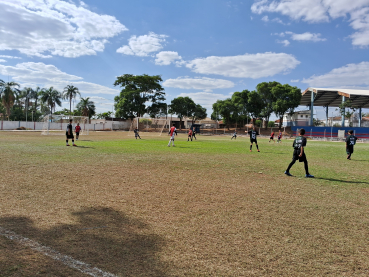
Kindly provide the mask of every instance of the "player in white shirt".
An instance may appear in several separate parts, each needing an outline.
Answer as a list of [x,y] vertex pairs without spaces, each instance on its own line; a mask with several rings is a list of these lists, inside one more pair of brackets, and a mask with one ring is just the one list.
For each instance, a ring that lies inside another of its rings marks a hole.
[[175,145],[174,142],[174,138],[176,134],[177,136],[177,130],[175,126],[175,124],[173,124],[173,125],[170,129],[168,133],[171,137],[168,144],[168,147],[170,147],[170,143],[172,142],[174,148]]

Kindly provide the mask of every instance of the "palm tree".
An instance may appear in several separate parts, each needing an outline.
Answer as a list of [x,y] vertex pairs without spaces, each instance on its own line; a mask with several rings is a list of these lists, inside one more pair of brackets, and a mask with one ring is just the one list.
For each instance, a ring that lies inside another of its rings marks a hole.
[[64,88],[63,95],[63,99],[68,99],[70,102],[70,114],[72,114],[71,109],[72,103],[72,99],[75,99],[77,95],[81,96],[79,91],[77,87],[75,87],[72,85],[68,85]]
[[52,114],[54,108],[54,112],[55,112],[55,108],[57,104],[59,107],[63,104],[62,103],[61,101],[62,97],[61,93],[52,87],[48,88],[50,89],[43,89],[40,91],[41,101],[49,106],[51,114]]
[[84,116],[88,116],[90,118],[95,114],[95,110],[96,110],[94,103],[94,102],[89,100],[89,97],[85,98],[80,97],[82,98],[81,99],[79,103],[77,105],[77,109],[82,111],[82,115]]
[[26,117],[26,121],[27,121],[28,115],[29,99],[30,100],[34,94],[35,93],[33,89],[29,87],[27,87],[22,90],[21,98],[24,98],[25,100]]
[[11,108],[13,107],[15,99],[20,92],[21,91],[15,87],[20,87],[19,83],[13,82],[5,82],[2,80],[0,80],[0,96],[3,104],[6,110],[6,114],[9,121],[9,117],[11,113]]

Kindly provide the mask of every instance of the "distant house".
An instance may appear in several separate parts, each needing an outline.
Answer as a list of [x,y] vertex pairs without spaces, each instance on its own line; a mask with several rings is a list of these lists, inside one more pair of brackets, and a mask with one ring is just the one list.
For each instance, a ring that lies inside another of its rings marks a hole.
[[[309,126],[310,122],[311,112],[310,110],[307,110],[303,111],[298,111],[292,114],[293,115],[285,114],[283,117],[283,122],[282,126],[284,127],[291,126]],[[279,123],[279,119],[275,121]]]

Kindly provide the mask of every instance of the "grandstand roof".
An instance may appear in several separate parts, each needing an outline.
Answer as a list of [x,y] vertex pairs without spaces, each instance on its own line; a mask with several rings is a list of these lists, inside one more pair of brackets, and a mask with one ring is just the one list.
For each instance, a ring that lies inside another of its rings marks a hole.
[[342,97],[344,96],[352,101],[352,106],[360,108],[369,108],[369,90],[346,89],[340,88],[316,88],[310,87],[302,93],[302,97],[300,105],[310,106],[311,100],[311,93],[314,93],[314,106],[325,106],[338,107],[342,102]]

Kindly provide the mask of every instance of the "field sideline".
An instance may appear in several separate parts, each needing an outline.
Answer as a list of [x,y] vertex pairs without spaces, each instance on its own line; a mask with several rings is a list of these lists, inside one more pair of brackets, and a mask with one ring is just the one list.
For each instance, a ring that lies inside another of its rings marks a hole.
[[[351,161],[346,160],[345,144],[309,140],[306,149],[310,172],[317,178],[306,180],[303,163],[296,163],[290,172],[296,177],[288,177],[283,174],[292,157],[292,140],[283,139],[283,143],[268,143],[268,139],[258,139],[260,152],[249,152],[249,139],[245,136],[231,141],[231,136],[198,136],[197,141],[188,142],[185,133],[176,137],[176,147],[167,147],[169,136],[152,133],[140,133],[142,140],[136,140],[125,132],[93,132],[77,141],[78,147],[65,147],[65,136],[43,136],[35,132],[0,132],[0,186],[1,190],[0,213],[0,227],[42,244],[70,257],[119,276],[369,276],[369,177],[369,144],[357,143]],[[0,235],[0,276],[87,276],[80,272]]]

